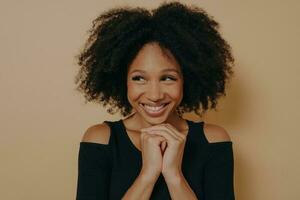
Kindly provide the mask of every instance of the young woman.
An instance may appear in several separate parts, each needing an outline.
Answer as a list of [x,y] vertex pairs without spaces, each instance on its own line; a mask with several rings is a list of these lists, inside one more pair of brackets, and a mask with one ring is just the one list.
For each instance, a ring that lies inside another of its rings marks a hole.
[[78,89],[83,92],[88,101],[95,101],[104,105],[111,105],[107,112],[114,114],[119,110],[124,118],[117,121],[105,121],[87,128],[80,143],[78,169],[77,200],[115,199],[136,200],[150,199],[227,200],[234,200],[234,164],[232,142],[229,135],[225,129],[218,125],[187,120],[182,117],[182,113],[194,111],[197,115],[202,116],[206,110],[216,108],[218,98],[225,94],[225,85],[233,73],[232,68],[234,61],[230,47],[218,31],[218,23],[203,10],[195,6],[189,7],[178,2],[163,4],[156,9],[149,11],[142,8],[114,8],[102,14],[95,20],[85,47],[78,57],[81,68],[76,80],[79,84]]

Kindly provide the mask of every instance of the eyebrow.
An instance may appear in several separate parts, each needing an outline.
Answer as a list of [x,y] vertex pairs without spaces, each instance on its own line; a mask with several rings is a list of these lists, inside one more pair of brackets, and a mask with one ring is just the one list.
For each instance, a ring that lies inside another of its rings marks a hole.
[[[164,72],[169,71],[173,71],[179,74],[179,71],[177,69],[171,68],[167,68],[160,71]],[[131,72],[131,73],[136,72],[146,73],[146,71],[137,69],[136,69],[132,71]]]

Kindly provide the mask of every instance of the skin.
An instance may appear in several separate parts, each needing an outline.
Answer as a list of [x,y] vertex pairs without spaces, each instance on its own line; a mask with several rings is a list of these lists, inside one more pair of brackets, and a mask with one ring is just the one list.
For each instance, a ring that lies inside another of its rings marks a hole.
[[[183,90],[183,78],[178,64],[170,52],[167,55],[163,53],[158,45],[154,43],[148,43],[140,51],[129,67],[127,76],[128,95],[128,99],[133,108],[133,112],[123,120],[128,135],[133,143],[142,153],[143,164],[140,173],[121,199],[124,200],[145,200],[150,198],[153,189],[159,175],[163,175],[172,199],[176,200],[187,199],[198,199],[181,172],[181,165],[188,127],[185,120],[178,116],[175,110],[182,100]],[[89,128],[81,141],[85,142],[108,143],[109,135],[110,131],[107,125],[100,124]],[[230,137],[224,128],[215,125],[204,123],[204,133],[209,142],[215,142],[230,141]],[[147,115],[139,104],[140,102],[154,104],[158,104],[162,102],[168,102],[170,103],[164,113],[158,117],[151,117]],[[178,74],[170,71],[162,72],[166,68],[170,68],[178,70]],[[137,69],[144,70],[144,73],[138,72],[131,73]],[[175,81],[165,76],[171,76],[177,80]],[[142,76],[138,78],[132,79],[136,75]]]
[[[151,177],[157,178],[161,172],[166,176],[172,177],[181,175],[181,165],[187,130],[187,126],[186,121],[176,114],[176,108],[181,102],[183,95],[183,76],[181,72],[180,67],[176,60],[169,51],[163,52],[157,43],[148,43],[141,49],[129,67],[127,75],[127,98],[133,108],[134,113],[123,121],[129,133],[142,153],[143,161],[143,165],[142,172]],[[158,105],[169,102],[163,114],[157,117],[149,116],[142,107],[140,103],[152,105]],[[140,145],[138,141],[140,139]]]
[[[127,95],[128,100],[136,113],[134,120],[141,126],[135,128],[142,128],[164,123],[169,123],[175,125],[182,120],[175,111],[176,107],[180,104],[183,96],[183,77],[179,65],[170,52],[166,56],[164,53],[156,43],[148,43],[142,48],[129,67],[127,78],[127,86],[128,90]],[[166,102],[170,102],[166,111],[159,117],[149,117],[144,111],[139,104],[140,102],[155,105]],[[174,71],[162,71],[167,69],[176,70]],[[142,70],[145,72],[135,72],[135,70]],[[178,79],[173,81],[172,78]]]
[[[170,52],[164,53],[157,43],[147,43],[139,52],[129,67],[127,75],[127,97],[133,108],[133,114],[123,120],[129,136],[142,153],[143,164],[140,174],[133,184],[126,193],[123,199],[149,199],[154,185],[161,172],[164,177],[170,191],[173,199],[180,199],[188,197],[188,199],[196,199],[195,195],[182,174],[181,167],[188,125],[176,112],[176,108],[182,100],[183,96],[183,76],[179,65]],[[152,105],[159,105],[167,102],[169,103],[164,111],[160,116],[156,117],[149,116],[144,110],[140,103],[144,103]],[[170,69],[167,71],[163,70]]]

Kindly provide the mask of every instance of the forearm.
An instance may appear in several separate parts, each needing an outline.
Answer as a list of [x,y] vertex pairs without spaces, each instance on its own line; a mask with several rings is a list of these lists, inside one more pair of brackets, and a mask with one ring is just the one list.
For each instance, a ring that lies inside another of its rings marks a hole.
[[182,175],[175,176],[169,177],[171,178],[165,177],[165,178],[172,200],[179,200],[186,199],[193,200],[197,200],[197,197],[193,191],[190,187],[184,176],[181,174]]
[[154,186],[157,178],[150,178],[145,175],[141,174],[136,178],[136,179],[132,185],[127,191],[123,197],[122,200],[149,200]]

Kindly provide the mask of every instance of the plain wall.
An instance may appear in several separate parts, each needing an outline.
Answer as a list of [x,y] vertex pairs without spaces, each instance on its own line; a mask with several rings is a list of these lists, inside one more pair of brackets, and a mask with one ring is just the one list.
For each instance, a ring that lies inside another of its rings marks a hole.
[[[121,5],[144,6],[148,8],[157,7],[162,1],[124,1],[92,0],[84,1],[64,0],[44,1],[38,0],[16,1],[0,0],[0,7],[0,87],[1,93],[0,110],[0,199],[11,200],[32,200],[75,199],[77,179],[77,160],[79,145],[82,135],[89,126],[108,120],[119,120],[120,115],[111,116],[100,105],[93,103],[85,104],[83,95],[75,90],[74,78],[79,68],[76,64],[75,56],[83,46],[93,19],[106,9]],[[223,37],[231,44],[236,61],[235,74],[227,90],[227,96],[219,101],[218,111],[209,111],[203,120],[223,126],[230,134],[234,145],[235,167],[235,182],[236,200],[279,200],[286,199],[293,200],[300,199],[299,185],[300,181],[299,130],[298,126],[300,101],[299,88],[300,83],[299,36],[300,2],[295,0],[280,1],[272,0],[260,0],[242,1],[232,0],[220,1],[214,0],[198,1],[180,1],[187,4],[193,3],[203,8],[220,23]],[[187,119],[200,120],[194,113],[184,115]]]

